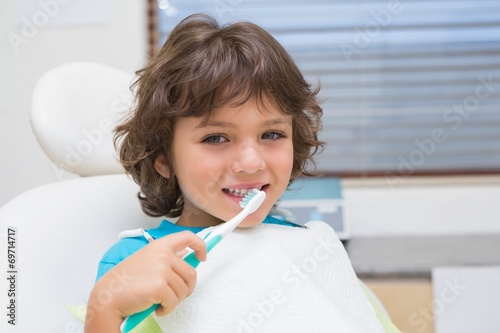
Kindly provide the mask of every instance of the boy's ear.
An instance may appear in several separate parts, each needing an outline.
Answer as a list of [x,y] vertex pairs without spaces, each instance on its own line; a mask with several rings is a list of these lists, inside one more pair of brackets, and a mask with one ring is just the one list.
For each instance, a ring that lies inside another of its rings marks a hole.
[[159,154],[155,160],[154,163],[154,167],[157,172],[162,176],[166,178],[169,178],[170,176],[169,168],[168,168],[164,154]]

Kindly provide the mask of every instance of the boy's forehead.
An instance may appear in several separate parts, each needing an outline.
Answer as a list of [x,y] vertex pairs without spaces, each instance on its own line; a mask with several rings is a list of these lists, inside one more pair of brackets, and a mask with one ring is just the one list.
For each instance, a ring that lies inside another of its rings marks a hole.
[[196,128],[207,127],[205,126],[220,127],[230,127],[234,124],[239,122],[242,118],[246,119],[242,113],[246,112],[250,112],[256,115],[255,119],[264,125],[292,125],[292,115],[287,114],[277,107],[269,105],[266,107],[249,101],[241,105],[227,104],[226,105],[216,109],[211,113],[201,117],[196,117],[197,123]]
[[222,118],[226,117],[233,118],[239,114],[246,112],[253,112],[261,118],[273,118],[280,117],[285,118],[289,117],[277,104],[268,99],[261,99],[253,98],[243,103],[234,102],[232,103],[227,103],[227,104],[215,109],[213,113],[209,116],[211,119]]

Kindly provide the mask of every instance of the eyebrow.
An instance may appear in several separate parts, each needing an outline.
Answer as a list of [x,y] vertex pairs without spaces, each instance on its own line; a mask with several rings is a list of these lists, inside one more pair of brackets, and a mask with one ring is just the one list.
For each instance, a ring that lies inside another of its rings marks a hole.
[[[211,127],[232,128],[236,126],[232,123],[228,122],[212,120],[208,120],[210,121],[198,123],[195,128]],[[282,117],[278,118],[274,118],[266,121],[261,125],[265,126],[284,125],[291,125],[291,118],[290,120],[287,118]]]

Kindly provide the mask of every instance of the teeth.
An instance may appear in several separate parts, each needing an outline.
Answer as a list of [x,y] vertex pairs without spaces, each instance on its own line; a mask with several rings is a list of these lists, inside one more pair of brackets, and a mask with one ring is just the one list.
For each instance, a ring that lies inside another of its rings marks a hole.
[[225,189],[226,192],[232,195],[237,196],[243,197],[247,194],[249,190],[245,189]]
[[[240,188],[240,189],[227,188],[223,190],[223,191],[234,196],[243,197],[248,193],[254,189],[244,189]],[[263,186],[261,186],[256,189],[261,190]]]

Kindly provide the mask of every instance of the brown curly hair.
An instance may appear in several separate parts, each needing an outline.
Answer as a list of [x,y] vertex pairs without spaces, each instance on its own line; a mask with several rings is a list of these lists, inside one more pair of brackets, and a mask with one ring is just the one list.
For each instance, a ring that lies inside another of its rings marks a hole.
[[[221,27],[211,16],[196,14],[186,18],[175,27],[162,47],[143,69],[137,71],[137,78],[132,87],[136,97],[131,115],[115,129],[114,143],[119,151],[120,160],[126,171],[140,187],[139,198],[144,212],[151,216],[161,216],[178,217],[183,211],[182,193],[177,183],[170,153],[176,119],[180,117],[203,117],[208,120],[216,109],[228,103],[242,104],[254,97],[260,104],[270,99],[284,113],[292,116],[293,165],[290,183],[299,175],[311,176],[307,169],[310,164],[314,165],[313,157],[324,144],[316,137],[321,127],[322,110],[317,99],[319,86],[313,91],[288,53],[269,33],[256,25],[248,22],[240,22]],[[171,176],[165,179],[154,169],[154,163],[159,154],[163,154]]]

